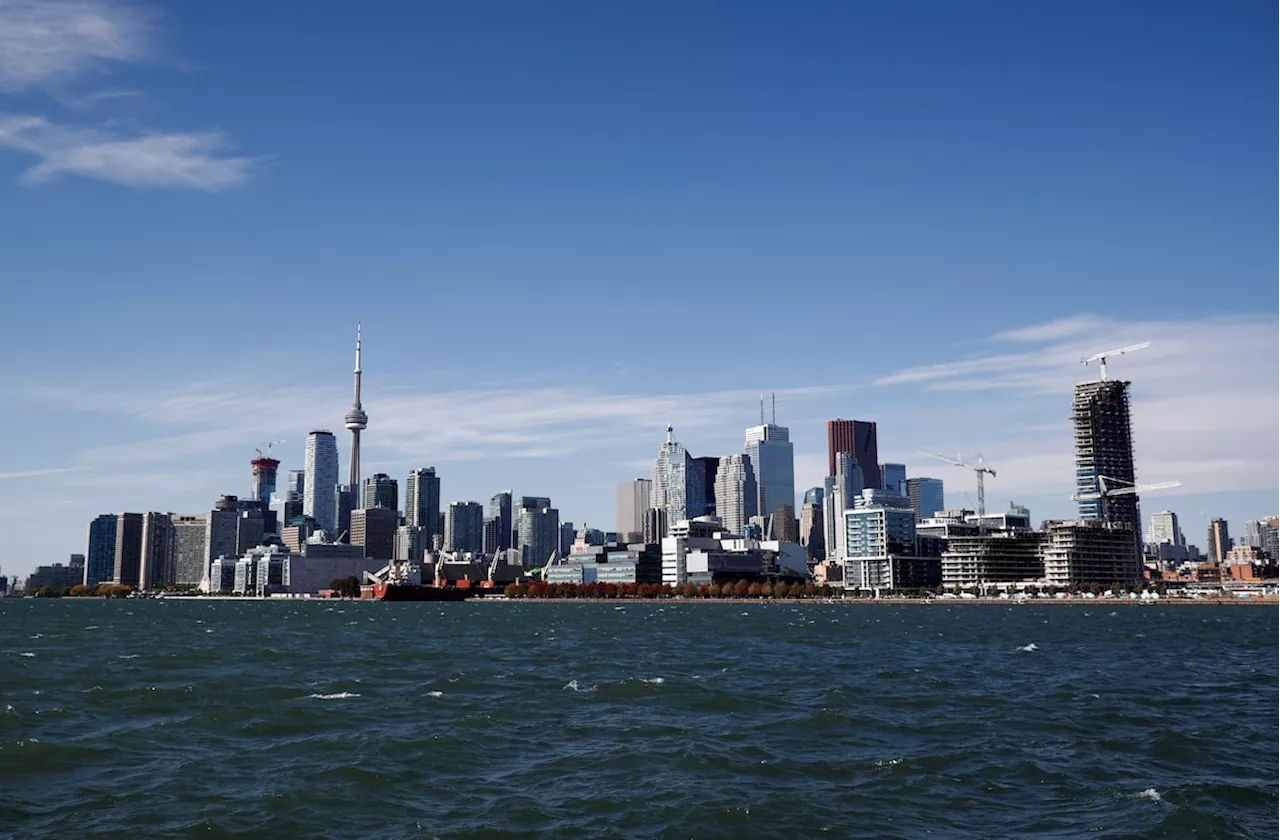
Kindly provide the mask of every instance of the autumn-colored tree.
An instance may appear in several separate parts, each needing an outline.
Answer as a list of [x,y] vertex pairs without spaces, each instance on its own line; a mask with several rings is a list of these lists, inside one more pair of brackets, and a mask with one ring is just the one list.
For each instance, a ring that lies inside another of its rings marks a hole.
[[69,595],[78,597],[91,594],[91,588],[83,584],[77,584],[70,589]]
[[733,592],[733,596],[739,598],[748,597],[750,584],[745,580],[740,580],[734,585]]

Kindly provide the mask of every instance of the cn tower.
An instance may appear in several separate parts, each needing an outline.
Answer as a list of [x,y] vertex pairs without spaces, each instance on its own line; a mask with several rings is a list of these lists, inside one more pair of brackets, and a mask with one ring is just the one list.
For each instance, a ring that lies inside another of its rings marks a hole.
[[360,432],[367,427],[367,416],[361,405],[361,326],[358,321],[354,375],[354,404],[345,416],[345,427],[352,432],[349,484],[353,492],[360,493]]

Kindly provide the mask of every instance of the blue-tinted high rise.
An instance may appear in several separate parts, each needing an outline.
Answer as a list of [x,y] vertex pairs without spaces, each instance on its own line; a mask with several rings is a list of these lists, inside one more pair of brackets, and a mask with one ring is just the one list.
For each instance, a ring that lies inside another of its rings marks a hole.
[[907,496],[918,520],[933,517],[939,512],[946,510],[944,496],[944,485],[942,480],[934,478],[921,477],[907,479]]
[[904,464],[887,463],[880,465],[880,487],[885,490],[896,493],[901,496],[907,496],[906,480],[907,482],[906,468]]
[[789,508],[793,519],[795,507],[794,455],[787,428],[768,423],[746,429],[745,453],[751,464],[757,488],[757,510],[760,516],[776,516],[782,507]]
[[104,582],[108,582],[113,578],[115,558],[115,541],[117,530],[117,516],[113,514],[98,515],[90,524],[83,579],[84,585],[92,587]]

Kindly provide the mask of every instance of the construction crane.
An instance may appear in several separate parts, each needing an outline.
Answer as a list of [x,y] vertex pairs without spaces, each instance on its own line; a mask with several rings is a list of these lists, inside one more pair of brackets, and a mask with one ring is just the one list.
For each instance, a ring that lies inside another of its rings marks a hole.
[[[1098,476],[1098,490],[1084,493],[1077,493],[1071,497],[1072,501],[1078,502],[1096,500],[1100,501],[1099,509],[1100,519],[1105,522],[1109,521],[1107,499],[1114,496],[1129,495],[1149,491],[1173,488],[1181,486],[1181,481],[1170,481],[1151,483],[1142,485],[1120,484],[1125,480],[1104,476]],[[1109,486],[1118,483],[1122,486]]]
[[995,470],[986,465],[981,454],[977,455],[976,460],[972,463],[964,461],[958,456],[954,458],[927,451],[920,451],[925,455],[958,466],[974,470],[976,476],[977,490],[977,511],[980,523],[985,514],[985,498],[984,475],[989,474],[994,478],[996,474]]
[[[287,442],[288,441],[282,439],[280,440],[274,440],[266,442],[261,448],[257,448],[254,450],[258,453],[259,458],[270,457],[270,450],[273,445],[280,444]],[[266,453],[264,456],[264,448]]]
[[1102,382],[1107,379],[1107,370],[1106,365],[1108,357],[1122,355],[1149,347],[1151,342],[1147,341],[1136,344],[1096,354],[1090,357],[1082,359],[1081,363],[1086,366],[1095,361],[1099,363]]

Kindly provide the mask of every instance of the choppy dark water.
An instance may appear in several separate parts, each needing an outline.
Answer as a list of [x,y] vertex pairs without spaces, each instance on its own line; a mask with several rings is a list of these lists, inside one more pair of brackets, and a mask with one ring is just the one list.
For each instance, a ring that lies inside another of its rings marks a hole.
[[1277,833],[1277,612],[1269,608],[937,607],[699,604],[424,604],[41,601],[0,601],[0,835],[67,838],[84,836],[447,837],[1275,837]]

